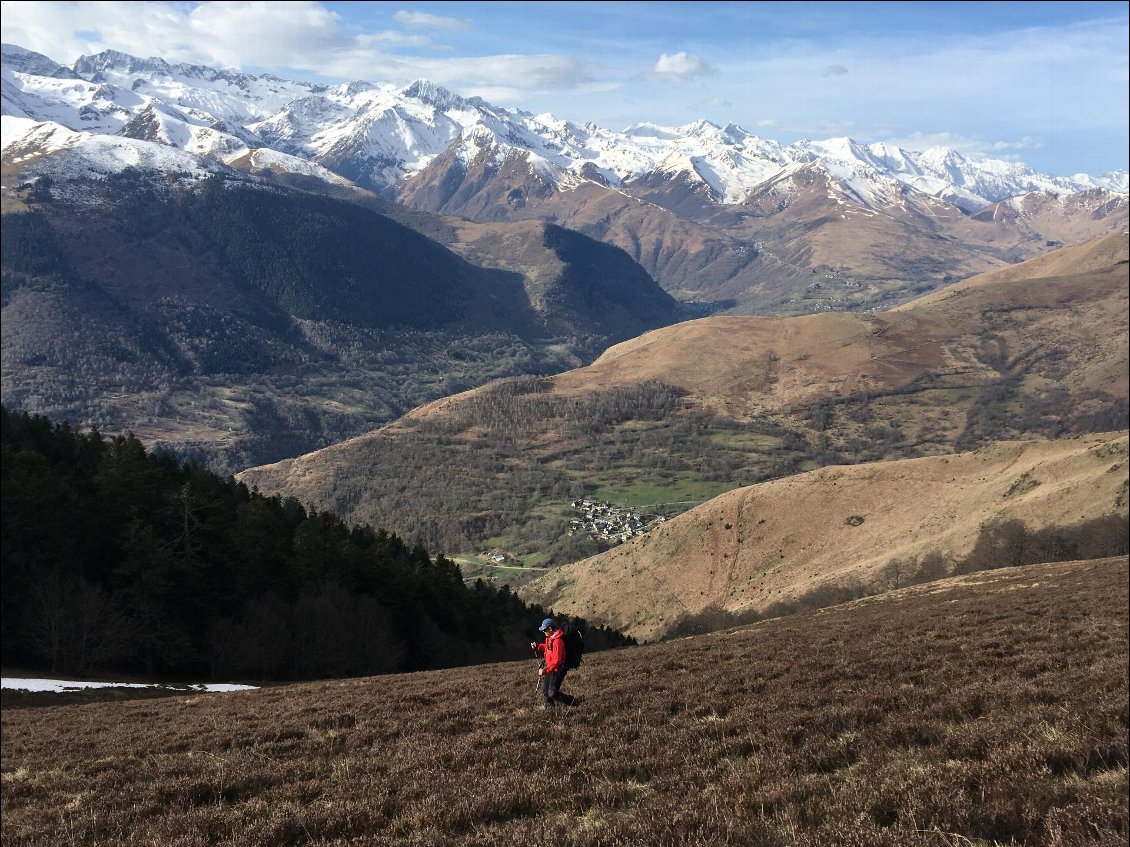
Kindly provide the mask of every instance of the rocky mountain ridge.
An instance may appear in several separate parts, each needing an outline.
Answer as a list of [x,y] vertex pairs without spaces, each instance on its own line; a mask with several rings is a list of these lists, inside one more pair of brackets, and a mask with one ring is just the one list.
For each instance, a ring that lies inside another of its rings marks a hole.
[[[3,401],[10,407],[112,432],[131,430],[149,445],[166,447],[225,471],[308,451],[389,421],[420,403],[499,377],[554,372],[591,359],[610,342],[680,319],[679,305],[621,250],[548,223],[508,224],[476,241],[482,253],[506,251],[516,258],[507,265],[469,261],[422,234],[365,205],[290,188],[181,150],[118,136],[94,136],[99,145],[50,156],[35,183],[5,196],[3,255]],[[122,152],[166,167],[113,170]]]
[[[11,44],[4,47],[4,161],[97,143],[88,134],[136,138],[254,172],[293,173],[331,183],[347,182],[416,208],[481,221],[546,219],[623,248],[678,299],[711,303],[715,311],[798,313],[826,310],[883,308],[933,287],[1117,229],[1127,221],[1127,173],[1063,176],[1040,174],[1020,162],[967,157],[951,149],[913,151],[841,138],[782,145],[738,127],[699,121],[677,128],[640,124],[618,132],[545,114],[503,109],[421,79],[405,84],[353,82],[330,86],[132,57],[111,50],[66,66]],[[132,165],[138,152],[116,145],[121,167]],[[853,276],[855,288],[836,289],[835,276]]]
[[1020,162],[968,157],[955,150],[937,147],[912,152],[884,143],[861,144],[847,137],[786,145],[756,136],[732,122],[724,127],[702,120],[675,128],[642,123],[617,133],[591,123],[579,124],[553,116],[498,108],[478,98],[465,98],[425,79],[402,85],[358,81],[330,86],[184,64],[171,65],[160,58],[140,59],[114,50],[79,58],[71,69],[15,45],[5,45],[3,58],[12,88],[22,93],[22,101],[6,101],[4,113],[96,132],[121,133],[138,114],[148,110],[172,124],[180,124],[185,135],[179,145],[170,135],[161,140],[181,147],[204,128],[227,121],[224,133],[243,145],[268,146],[305,158],[358,171],[356,183],[384,190],[421,170],[435,156],[457,143],[461,156],[468,157],[486,136],[498,147],[526,152],[531,165],[567,187],[569,179],[597,181],[618,188],[657,174],[685,174],[702,184],[716,202],[741,204],[754,189],[790,165],[818,163],[852,185],[864,203],[879,200],[871,193],[893,180],[971,211],[1006,198],[1036,191],[1064,194],[1099,188],[1126,194],[1127,174],[1056,176],[1041,174]]

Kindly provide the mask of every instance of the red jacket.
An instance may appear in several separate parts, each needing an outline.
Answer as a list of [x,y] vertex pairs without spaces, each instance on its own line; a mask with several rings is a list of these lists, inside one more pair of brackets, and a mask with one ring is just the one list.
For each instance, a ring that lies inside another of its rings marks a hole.
[[545,653],[545,672],[555,672],[565,669],[566,651],[562,630],[556,630],[547,635],[544,643],[536,645],[536,649]]

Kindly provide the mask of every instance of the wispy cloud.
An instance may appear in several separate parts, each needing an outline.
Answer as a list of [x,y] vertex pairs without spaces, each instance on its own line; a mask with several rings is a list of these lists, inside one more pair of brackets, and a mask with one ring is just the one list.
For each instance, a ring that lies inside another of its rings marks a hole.
[[835,64],[825,67],[822,73],[823,77],[842,76],[848,74],[849,72],[848,68],[840,64]]
[[359,45],[366,46],[383,45],[413,47],[437,47],[431,36],[406,33],[394,30],[388,30],[372,33],[359,35],[355,38]]
[[1040,143],[1028,136],[1015,140],[999,140],[993,141],[965,136],[949,132],[915,132],[904,136],[882,138],[886,142],[909,150],[920,151],[937,147],[955,150],[968,156],[1002,158],[1007,160],[1019,158],[1014,151],[1040,149]]
[[466,80],[473,85],[507,86],[519,89],[572,89],[593,83],[595,70],[592,64],[570,56],[546,54],[542,55],[503,55],[476,57],[463,57],[439,60],[421,60],[419,64],[426,77],[445,83]]
[[400,10],[394,16],[396,21],[408,27],[452,32],[467,31],[472,30],[472,24],[469,20],[431,14],[429,13]]
[[999,141],[993,142],[992,149],[996,150],[1015,149],[1036,149],[1042,146],[1041,144],[1030,137],[1026,136],[1018,141],[1006,142]]

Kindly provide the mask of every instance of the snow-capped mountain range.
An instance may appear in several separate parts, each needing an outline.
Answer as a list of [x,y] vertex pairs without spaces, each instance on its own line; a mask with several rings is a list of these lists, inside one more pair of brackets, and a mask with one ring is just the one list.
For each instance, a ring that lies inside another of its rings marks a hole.
[[156,163],[173,149],[194,155],[172,159],[180,170],[212,170],[208,162],[289,171],[390,193],[446,152],[467,163],[487,150],[500,161],[515,154],[527,159],[530,170],[562,192],[592,182],[615,189],[646,179],[680,177],[696,184],[710,202],[721,205],[742,204],[760,188],[798,169],[817,166],[845,187],[844,195],[863,207],[889,206],[908,189],[950,203],[970,215],[998,201],[1034,192],[1060,195],[1099,189],[1123,195],[1128,191],[1128,172],[1064,177],[1041,174],[1020,162],[968,157],[946,148],[910,151],[882,143],[860,144],[847,137],[782,145],[730,124],[722,128],[705,120],[675,128],[643,123],[621,131],[493,106],[477,97],[465,98],[423,79],[407,84],[353,82],[331,86],[135,57],[113,51],[81,57],[71,68],[15,45],[3,45],[3,148],[6,161],[79,147],[108,167]]

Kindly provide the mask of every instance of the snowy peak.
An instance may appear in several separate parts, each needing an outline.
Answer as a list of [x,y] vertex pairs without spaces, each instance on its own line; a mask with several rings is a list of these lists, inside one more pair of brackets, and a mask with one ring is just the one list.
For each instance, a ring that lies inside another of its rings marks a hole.
[[790,146],[786,152],[793,160],[819,163],[837,177],[848,182],[858,193],[862,182],[876,183],[893,179],[919,193],[940,199],[971,214],[995,202],[1033,192],[1065,194],[1102,187],[1119,194],[1117,172],[1105,184],[1084,175],[1068,178],[1039,174],[1023,163],[994,159],[969,157],[953,149],[937,147],[915,152],[884,143],[861,144],[849,138],[837,138],[818,142],[804,141]]
[[721,129],[718,125],[706,120],[698,120],[679,128],[679,133],[685,137],[708,137],[712,139],[717,137]]
[[112,50],[80,58],[71,69],[15,45],[4,45],[3,107],[5,115],[58,124],[74,131],[124,135],[211,156],[224,163],[262,147],[325,168],[369,188],[391,191],[435,162],[465,159],[489,148],[497,159],[523,158],[546,179],[564,189],[595,182],[614,188],[641,181],[683,180],[703,188],[715,204],[741,204],[767,183],[804,164],[822,169],[840,200],[869,208],[897,207],[923,196],[953,204],[970,214],[1005,199],[1035,191],[1062,193],[1094,189],[1127,193],[1127,172],[1092,176],[1054,177],[1040,174],[1021,163],[969,157],[943,147],[916,152],[883,143],[865,144],[846,137],[784,145],[759,137],[732,123],[722,126],[704,119],[676,127],[641,122],[618,133],[590,123],[577,124],[549,115],[502,109],[475,97],[467,99],[426,78],[400,85],[360,81],[328,86],[186,64],[171,64],[160,58],[142,59]]
[[95,81],[104,73],[112,70],[121,73],[132,73],[169,75],[171,70],[167,62],[159,58],[142,59],[114,50],[107,50],[91,56],[82,56],[74,63],[74,71],[78,76]]
[[[227,173],[238,176],[213,157],[200,155],[162,143],[122,136],[74,131],[54,122],[38,122],[5,115],[3,125],[3,162],[22,165],[28,175],[49,175],[58,181],[74,178],[99,178],[129,169],[176,174],[179,179],[196,180],[215,173]],[[160,115],[152,114],[152,133],[159,134],[165,129]]]
[[43,55],[12,44],[2,44],[0,48],[4,72],[20,73],[29,75],[62,79],[78,79],[79,77],[74,71],[59,64]]
[[[1112,192],[1122,194],[1130,193],[1130,172],[1124,170],[1122,171],[1111,171],[1093,179],[1096,184],[1100,187]],[[1092,179],[1084,174],[1076,175],[1075,179],[1080,181],[1088,179]]]
[[822,160],[836,161],[843,164],[856,163],[865,163],[870,164],[870,156],[863,146],[848,137],[840,137],[819,141],[803,140],[795,143],[788,148],[794,161],[808,162]]
[[466,109],[468,104],[462,97],[435,83],[422,79],[418,79],[401,89],[400,93],[404,97],[421,101],[441,111],[458,110]]

